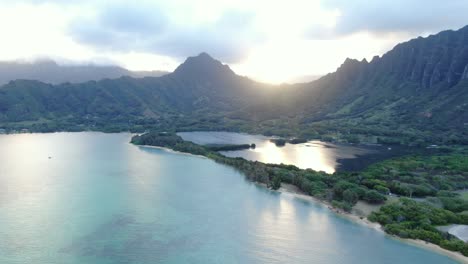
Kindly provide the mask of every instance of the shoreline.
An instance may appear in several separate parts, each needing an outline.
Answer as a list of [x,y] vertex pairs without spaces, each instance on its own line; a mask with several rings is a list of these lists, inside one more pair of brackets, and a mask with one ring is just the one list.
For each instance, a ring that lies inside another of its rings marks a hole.
[[189,153],[177,151],[170,148],[164,147],[155,146],[147,145],[136,145],[131,143],[129,144],[133,145],[137,147],[140,147],[154,149],[158,149],[166,151],[171,153],[185,155],[194,157],[198,157],[200,158],[213,160],[205,156],[201,155],[197,155]]
[[449,257],[452,259],[461,263],[468,264],[468,257],[466,257],[459,252],[453,251],[448,250],[440,247],[440,246],[422,240],[408,239],[401,238],[394,236],[389,236],[392,237],[392,238],[407,244],[413,245],[418,247],[421,248],[435,252]]
[[[348,213],[338,209],[333,208],[331,204],[327,202],[303,193],[298,190],[296,186],[282,183],[282,187],[276,191],[278,192],[288,194],[298,198],[314,202],[328,208],[329,210],[337,216],[378,231],[393,239],[395,239],[401,242],[438,253],[439,254],[444,255],[456,261],[461,263],[468,264],[468,258],[459,252],[447,250],[437,245],[421,240],[410,239],[402,238],[385,233],[385,232],[380,224],[369,221],[366,217],[362,217],[352,213]],[[265,184],[258,184],[261,186],[266,188]]]
[[[282,183],[280,189],[276,190],[278,192],[288,194],[303,200],[307,200],[328,208],[333,213],[337,216],[367,227],[382,233],[390,238],[395,239],[401,242],[431,251],[448,257],[460,263],[468,264],[468,258],[459,252],[451,251],[434,244],[422,240],[408,239],[402,238],[392,235],[387,234],[379,223],[375,223],[368,220],[367,217],[360,216],[352,213],[348,213],[334,207],[328,202],[306,194],[301,191],[294,185]],[[178,151],[165,147],[146,145],[135,145],[135,146],[147,148],[159,149],[173,153],[186,155],[190,156],[199,157],[212,160],[205,156],[192,154]],[[266,185],[258,182],[252,182],[255,184],[268,189]],[[228,165],[224,165],[229,167]]]
[[[342,210],[333,207],[329,202],[321,200],[317,198],[295,190],[293,190],[297,188],[296,186],[282,183],[282,187],[276,191],[289,194],[295,197],[305,200],[311,201],[327,208],[336,215],[354,222],[376,230],[385,233],[380,224],[369,221],[367,218],[359,216],[355,214],[345,212]],[[283,187],[284,184],[289,187]],[[261,185],[265,187],[267,186]],[[290,187],[288,186],[292,186],[292,188]]]

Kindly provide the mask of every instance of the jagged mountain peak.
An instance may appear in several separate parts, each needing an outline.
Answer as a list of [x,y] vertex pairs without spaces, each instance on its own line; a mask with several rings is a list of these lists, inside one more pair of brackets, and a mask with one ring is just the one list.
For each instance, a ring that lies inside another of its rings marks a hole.
[[391,50],[382,56],[378,67],[373,63],[373,67],[384,73],[391,74],[401,81],[410,81],[425,88],[429,88],[437,86],[446,87],[451,87],[459,83],[460,80],[464,79],[464,71],[468,66],[468,25],[458,30],[446,30],[427,37],[420,37],[398,44]]
[[346,58],[344,62],[340,66],[337,70],[336,73],[337,73],[343,76],[350,77],[357,74],[363,67],[368,65],[368,63],[366,59],[364,59],[360,61],[356,59]]
[[174,74],[180,77],[186,77],[191,78],[195,77],[199,78],[210,77],[220,77],[232,75],[236,75],[235,74],[228,65],[224,64],[210,56],[207,52],[203,52],[196,56],[189,57],[180,65],[175,69]]
[[212,60],[216,60],[213,57],[206,52],[201,52],[199,55],[191,57],[192,58],[203,59]]
[[340,68],[344,67],[348,67],[352,65],[355,65],[368,64],[368,62],[365,58],[360,61],[356,59],[348,58],[345,59],[345,60],[340,67]]
[[381,57],[377,55],[373,57],[370,63],[375,63],[381,59]]

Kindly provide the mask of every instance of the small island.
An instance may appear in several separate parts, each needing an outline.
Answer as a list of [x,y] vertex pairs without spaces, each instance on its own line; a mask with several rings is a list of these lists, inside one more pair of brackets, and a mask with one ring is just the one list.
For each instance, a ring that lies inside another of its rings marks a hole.
[[299,144],[306,143],[308,140],[304,138],[295,138],[289,139],[279,138],[270,139],[270,140],[273,144],[274,142],[276,146],[280,147],[285,146],[286,143],[293,144]]

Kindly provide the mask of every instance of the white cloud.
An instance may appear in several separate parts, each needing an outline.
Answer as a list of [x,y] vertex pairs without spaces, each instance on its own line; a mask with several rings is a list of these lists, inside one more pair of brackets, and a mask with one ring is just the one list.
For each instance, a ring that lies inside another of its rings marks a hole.
[[434,32],[452,28],[460,28],[467,24],[466,15],[468,8],[468,1],[464,0],[452,0],[448,1],[432,0],[381,0],[377,1],[361,0],[323,0],[324,8],[335,10],[339,10],[340,14],[338,18],[335,30],[340,34],[348,34],[356,32],[365,31],[371,32],[377,34],[382,34],[400,32],[419,34],[423,32]]
[[250,43],[255,43],[261,40],[261,33],[254,31],[251,25],[252,19],[252,14],[233,10],[225,10],[219,17],[212,21],[199,21],[182,25],[172,18],[170,13],[160,6],[155,4],[138,6],[123,4],[125,5],[115,5],[99,11],[94,17],[78,17],[73,20],[68,31],[69,35],[79,43],[101,50],[112,50],[116,52],[141,52],[162,54],[180,59],[195,54],[206,51],[224,61],[229,62],[236,62],[242,59]]
[[130,1],[118,0],[113,1],[99,0],[28,0],[0,1],[0,31],[2,35],[2,48],[0,52],[0,60],[25,59],[48,57],[64,61],[111,62],[133,69],[142,70],[156,69],[171,70],[186,57],[204,51],[232,65],[235,70],[242,74],[266,81],[282,82],[304,75],[323,74],[333,71],[348,57],[360,59],[380,55],[399,42],[410,38],[451,28],[456,29],[463,25],[468,4],[466,0],[439,1],[435,0],[416,0],[412,1],[396,0],[365,1],[325,0],[256,1],[246,0],[201,0],[197,1],[185,0],[161,1],[139,0]]
[[54,56],[61,56],[68,55],[72,58],[77,58],[88,55],[92,52],[73,41],[63,33],[68,20],[68,16],[73,14],[65,14],[62,9],[52,5],[31,6],[22,4],[24,5],[6,6],[0,6],[0,31],[2,35],[0,54],[0,58],[9,60],[14,59],[21,58],[25,59],[37,57]]

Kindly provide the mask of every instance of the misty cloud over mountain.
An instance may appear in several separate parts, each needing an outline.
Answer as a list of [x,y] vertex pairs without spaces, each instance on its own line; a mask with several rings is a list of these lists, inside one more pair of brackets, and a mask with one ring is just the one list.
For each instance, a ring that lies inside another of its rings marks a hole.
[[42,60],[30,63],[16,62],[0,62],[0,85],[6,84],[10,81],[19,79],[34,80],[54,84],[58,84],[67,82],[74,83],[84,82],[92,80],[113,79],[125,76],[138,77],[156,77],[161,76],[167,73],[162,71],[130,71],[121,67],[115,66],[83,65],[60,65],[51,60]]

